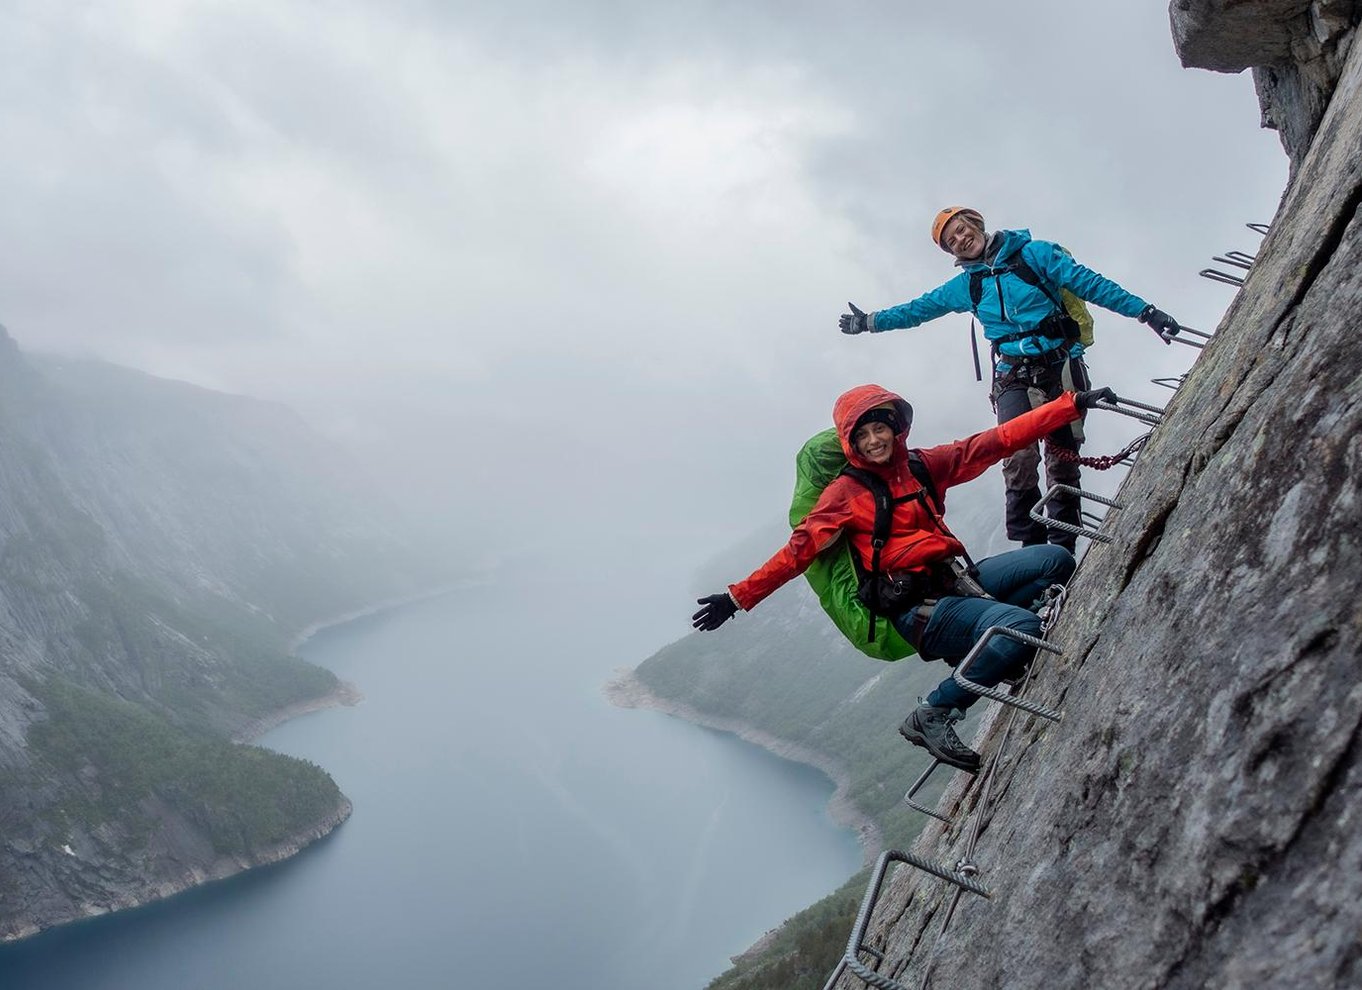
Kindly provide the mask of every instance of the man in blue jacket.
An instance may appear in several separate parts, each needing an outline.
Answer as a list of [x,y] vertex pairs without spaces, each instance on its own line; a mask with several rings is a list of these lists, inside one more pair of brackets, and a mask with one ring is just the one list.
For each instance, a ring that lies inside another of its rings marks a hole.
[[[932,291],[899,306],[867,313],[854,306],[838,320],[842,333],[853,334],[915,327],[946,314],[972,312],[982,325],[993,354],[994,372],[991,397],[1000,425],[1065,392],[1090,390],[1078,325],[1061,304],[1061,291],[1067,290],[1084,300],[1147,324],[1168,344],[1181,327],[1172,317],[1075,260],[1056,243],[1032,239],[1028,230],[1001,230],[988,234],[981,213],[966,207],[950,207],[938,213],[931,232],[935,242],[954,257],[961,272]],[[1004,461],[1008,538],[1030,545],[1054,542],[1074,551],[1075,535],[1031,520],[1030,513],[1040,498],[1039,479],[1040,450],[1034,444]],[[1080,420],[1051,434],[1045,447],[1047,483],[1079,487],[1078,451],[1083,437]],[[1051,518],[1078,526],[1080,519],[1079,498],[1064,494],[1051,500]]]

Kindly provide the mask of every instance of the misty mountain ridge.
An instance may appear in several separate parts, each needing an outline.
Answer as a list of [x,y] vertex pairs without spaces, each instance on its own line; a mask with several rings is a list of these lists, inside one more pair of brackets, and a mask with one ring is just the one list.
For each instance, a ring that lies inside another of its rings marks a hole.
[[309,763],[228,741],[263,725],[282,710],[346,696],[333,674],[291,656],[291,641],[310,623],[447,582],[455,570],[428,546],[361,470],[284,406],[221,393],[98,362],[22,354],[6,334],[0,334],[0,823],[0,937],[13,938],[60,922],[164,896],[188,885],[286,855],[345,818],[349,805],[325,772]]

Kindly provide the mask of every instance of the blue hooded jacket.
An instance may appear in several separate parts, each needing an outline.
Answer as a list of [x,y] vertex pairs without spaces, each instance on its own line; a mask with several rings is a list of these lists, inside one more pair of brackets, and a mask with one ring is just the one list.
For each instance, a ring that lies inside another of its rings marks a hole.
[[[1087,301],[1127,317],[1136,318],[1149,304],[1109,279],[1077,262],[1054,242],[1033,240],[1028,229],[996,231],[1000,243],[990,265],[982,260],[965,263],[962,271],[949,281],[912,301],[873,313],[872,332],[914,327],[947,314],[974,311],[969,291],[971,272],[982,271],[987,273],[1006,268],[1019,253],[1057,297],[1062,288]],[[1056,308],[1042,290],[1012,273],[984,279],[977,316],[991,342],[1020,331],[1031,331]],[[998,370],[1006,373],[1012,367],[1006,358],[1036,357],[1058,351],[1067,345],[1063,339],[1036,335],[995,345],[1000,355]],[[1081,357],[1084,345],[1075,341],[1068,345],[1068,354]]]

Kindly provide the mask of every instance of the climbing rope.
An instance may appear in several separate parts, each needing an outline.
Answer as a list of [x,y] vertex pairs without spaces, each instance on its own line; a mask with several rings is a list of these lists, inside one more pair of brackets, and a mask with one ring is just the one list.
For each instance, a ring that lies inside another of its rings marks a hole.
[[1059,460],[1098,470],[1107,470],[1123,462],[1129,457],[1139,452],[1151,437],[1152,431],[1138,437],[1117,454],[1088,457],[1082,456],[1075,451],[1060,446],[1046,439],[1047,454],[1052,455]]

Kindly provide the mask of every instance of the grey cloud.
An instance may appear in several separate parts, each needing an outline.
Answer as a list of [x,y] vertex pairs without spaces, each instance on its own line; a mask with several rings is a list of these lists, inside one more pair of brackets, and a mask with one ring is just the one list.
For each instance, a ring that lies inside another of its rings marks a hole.
[[[1214,251],[1257,246],[1241,223],[1270,215],[1286,171],[1272,135],[1257,134],[1250,81],[1178,69],[1162,8],[1128,1],[1091,8],[1053,1],[1031,4],[469,4],[181,6],[179,20],[148,41],[109,14],[97,29],[32,6],[5,14],[3,122],[24,152],[1,163],[0,317],[25,346],[79,349],[221,387],[283,398],[363,446],[453,528],[491,535],[513,506],[530,515],[553,492],[546,534],[572,519],[588,532],[626,528],[644,542],[685,531],[687,555],[783,512],[795,446],[826,422],[833,397],[870,379],[913,395],[922,442],[950,439],[989,425],[988,403],[972,376],[965,316],[873,340],[840,338],[834,321],[848,297],[872,309],[906,300],[952,274],[925,231],[937,207],[958,200],[981,206],[995,225],[1026,226],[1196,326],[1213,325],[1229,294],[1194,275]],[[1151,376],[1180,372],[1191,357],[1132,322],[1100,313],[1093,374],[1140,393]],[[1125,436],[1115,425],[1094,430],[1101,453]]]

